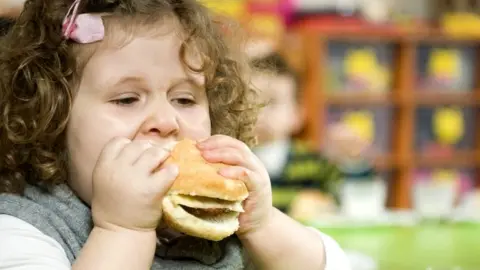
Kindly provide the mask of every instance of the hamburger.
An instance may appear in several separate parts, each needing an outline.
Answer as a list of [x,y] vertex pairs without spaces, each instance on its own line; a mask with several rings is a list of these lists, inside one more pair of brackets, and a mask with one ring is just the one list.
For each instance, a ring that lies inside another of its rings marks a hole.
[[173,229],[185,234],[192,236],[214,241],[219,241],[235,233],[239,227],[238,217],[243,211],[242,203],[249,195],[245,184],[240,180],[228,179],[218,174],[218,170],[227,165],[209,163],[203,158],[194,141],[190,140],[184,140],[177,143],[171,151],[170,157],[166,160],[165,164],[176,164],[179,169],[179,173],[171,188],[162,201],[164,224]]

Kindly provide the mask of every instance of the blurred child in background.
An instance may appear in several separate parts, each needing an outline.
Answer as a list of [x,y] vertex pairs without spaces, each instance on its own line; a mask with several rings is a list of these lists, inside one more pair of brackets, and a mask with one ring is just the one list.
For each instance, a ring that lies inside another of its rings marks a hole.
[[311,214],[322,212],[327,213],[334,211],[339,186],[343,173],[339,168],[339,164],[357,159],[361,159],[363,154],[369,146],[366,142],[360,140],[351,129],[341,124],[337,124],[327,130],[325,150],[321,153],[304,142],[292,139],[292,135],[300,131],[304,123],[305,113],[301,103],[302,96],[300,79],[281,54],[273,51],[251,57],[251,63],[255,71],[252,78],[252,86],[260,90],[261,97],[266,103],[259,118],[257,126],[257,134],[259,142],[255,152],[267,168],[272,182],[274,205],[281,210],[295,216],[304,215],[307,211]]

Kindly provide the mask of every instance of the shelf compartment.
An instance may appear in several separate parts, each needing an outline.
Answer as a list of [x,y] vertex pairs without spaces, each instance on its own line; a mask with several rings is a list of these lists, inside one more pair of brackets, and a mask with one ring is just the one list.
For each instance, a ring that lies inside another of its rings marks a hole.
[[460,93],[471,92],[474,87],[474,80],[476,53],[474,46],[460,45],[421,44],[417,47],[416,70],[417,74],[416,79],[416,88],[421,92],[426,92],[433,89],[437,92]]
[[[353,127],[360,135],[361,137],[372,141],[372,151],[370,151],[371,155],[376,156],[389,156],[391,151],[391,123],[393,110],[391,106],[351,106],[347,107],[343,106],[328,106],[327,113],[327,126],[336,123],[342,122]],[[392,164],[392,158],[386,158],[388,164]]]
[[394,45],[387,43],[374,44],[354,42],[356,43],[332,41],[334,42],[328,42],[328,50],[325,69],[326,80],[323,86],[327,94],[348,93],[354,93],[385,94],[389,92],[392,86],[393,75],[392,71],[393,65],[393,55]]
[[447,156],[456,151],[469,151],[475,147],[475,127],[476,123],[475,118],[476,113],[474,107],[467,107],[446,105],[444,106],[422,107],[416,109],[415,122],[415,148],[418,154],[424,156]]

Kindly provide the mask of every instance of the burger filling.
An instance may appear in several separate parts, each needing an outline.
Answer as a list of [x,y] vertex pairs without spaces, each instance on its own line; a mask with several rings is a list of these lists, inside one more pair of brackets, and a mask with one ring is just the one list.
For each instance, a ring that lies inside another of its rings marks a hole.
[[194,208],[186,206],[181,205],[181,206],[186,212],[199,218],[206,219],[212,218],[225,214],[232,213],[235,211],[228,210],[230,209],[220,208],[205,208],[207,209]]
[[188,213],[196,217],[201,219],[212,220],[217,220],[226,219],[238,216],[239,213],[244,211],[243,210],[241,202],[228,201],[214,198],[209,198],[201,196],[177,195],[172,195],[171,199],[173,203],[179,206]]

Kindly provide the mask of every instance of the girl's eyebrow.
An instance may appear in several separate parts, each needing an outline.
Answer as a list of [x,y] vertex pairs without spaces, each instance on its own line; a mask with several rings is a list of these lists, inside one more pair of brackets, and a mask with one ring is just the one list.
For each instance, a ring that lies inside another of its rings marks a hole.
[[[136,75],[128,75],[121,77],[115,77],[105,81],[100,84],[100,89],[109,89],[114,88],[121,85],[128,84],[133,84],[142,85],[146,87],[151,87],[142,76]],[[172,80],[167,89],[169,91],[175,88],[186,85],[194,88],[194,90],[204,90],[204,85],[190,76],[184,77]]]
[[125,84],[146,84],[145,80],[140,76],[132,75],[127,75],[129,76],[118,77],[114,77],[100,83],[99,88],[102,89],[108,89]]
[[191,86],[196,90],[204,90],[204,84],[202,84],[197,81],[191,77],[185,77],[173,81],[171,84],[171,85],[168,90],[174,89],[175,88],[187,84],[185,85]]

